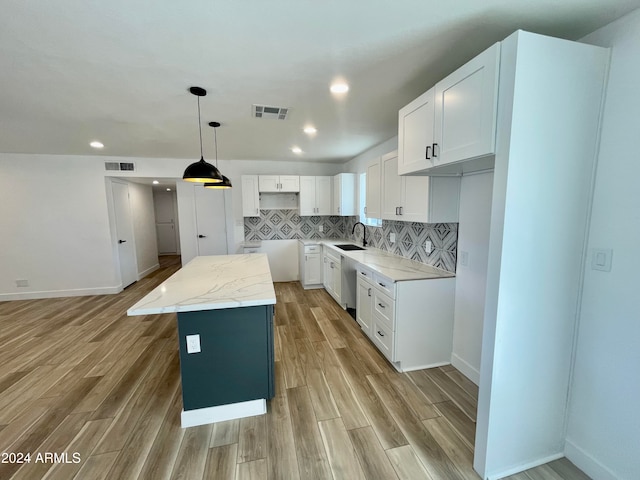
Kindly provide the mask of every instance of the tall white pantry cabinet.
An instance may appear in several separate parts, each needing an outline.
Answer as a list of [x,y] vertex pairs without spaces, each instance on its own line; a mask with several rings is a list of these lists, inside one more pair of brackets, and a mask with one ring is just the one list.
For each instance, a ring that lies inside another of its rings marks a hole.
[[474,467],[484,479],[497,479],[564,456],[565,427],[582,277],[586,256],[586,237],[599,135],[599,124],[610,51],[599,47],[518,31],[501,42],[494,170],[487,276]]

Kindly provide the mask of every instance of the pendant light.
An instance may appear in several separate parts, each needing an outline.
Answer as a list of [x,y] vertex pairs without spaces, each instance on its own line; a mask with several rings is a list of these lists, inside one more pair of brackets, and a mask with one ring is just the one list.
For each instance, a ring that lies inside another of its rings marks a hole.
[[190,87],[189,90],[191,94],[197,96],[198,102],[198,116],[200,143],[201,156],[200,160],[189,165],[185,170],[183,176],[183,180],[191,182],[195,182],[202,183],[206,182],[213,183],[220,183],[223,181],[223,177],[217,168],[204,160],[203,155],[200,110],[200,97],[205,96],[206,94],[206,90],[200,87]]
[[[229,189],[233,187],[230,181],[227,176],[222,175],[222,182],[218,183],[205,183],[203,188],[218,189]],[[215,156],[216,168],[218,163],[217,140],[217,129],[221,124],[218,122],[209,122],[208,125],[214,129]]]

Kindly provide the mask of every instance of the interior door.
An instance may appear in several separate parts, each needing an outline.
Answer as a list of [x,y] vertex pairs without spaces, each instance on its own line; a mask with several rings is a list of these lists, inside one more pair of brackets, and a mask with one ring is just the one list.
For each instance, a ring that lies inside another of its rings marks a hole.
[[112,182],[112,187],[114,206],[115,222],[121,279],[123,288],[124,288],[137,281],[137,263],[135,251],[135,244],[133,232],[133,227],[128,185],[116,182]]
[[199,185],[194,185],[195,193],[196,224],[196,228],[198,251],[198,256],[211,255],[224,255],[228,254],[227,247],[226,222],[225,207],[224,190],[207,189]]
[[154,204],[158,250],[158,254],[177,254],[177,249],[176,221],[175,198],[175,192],[154,192]]

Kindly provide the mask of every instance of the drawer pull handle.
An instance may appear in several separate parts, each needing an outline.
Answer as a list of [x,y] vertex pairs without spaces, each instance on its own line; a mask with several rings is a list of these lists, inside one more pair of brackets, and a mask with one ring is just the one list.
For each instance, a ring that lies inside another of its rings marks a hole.
[[377,333],[380,337],[384,337],[385,336],[384,333],[383,333],[379,330],[378,329]]
[[387,288],[387,286],[385,284],[378,282],[378,285],[382,287]]
[[368,288],[368,295],[370,298],[372,294],[371,292],[371,288]]
[[385,305],[384,305],[380,303],[378,303],[378,305],[379,307],[384,309],[385,307],[386,309]]

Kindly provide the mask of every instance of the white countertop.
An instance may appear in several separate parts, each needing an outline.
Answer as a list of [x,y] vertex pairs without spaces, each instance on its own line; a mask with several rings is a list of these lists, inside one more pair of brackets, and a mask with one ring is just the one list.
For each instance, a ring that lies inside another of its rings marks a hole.
[[314,244],[320,244],[330,246],[334,252],[352,260],[374,272],[378,273],[393,281],[401,281],[427,279],[448,278],[456,276],[453,273],[387,252],[374,248],[368,247],[364,250],[345,251],[333,246],[336,244],[347,244],[362,245],[357,242],[345,239],[322,239],[316,240],[304,239],[299,241],[305,245]]
[[200,256],[195,258],[126,311],[128,315],[141,315],[210,310],[254,306],[276,304],[276,298],[266,254],[246,254],[240,255]]

